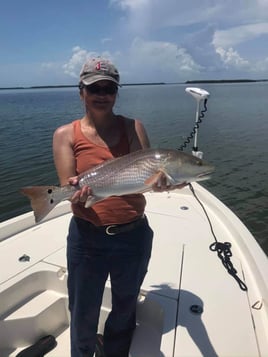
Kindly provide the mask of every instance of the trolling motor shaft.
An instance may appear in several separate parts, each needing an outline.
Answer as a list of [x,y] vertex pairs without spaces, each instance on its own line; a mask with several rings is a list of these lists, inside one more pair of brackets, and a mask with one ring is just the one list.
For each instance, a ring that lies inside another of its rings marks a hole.
[[193,155],[202,159],[203,155],[203,151],[198,151],[197,141],[198,135],[198,131],[200,120],[200,102],[205,100],[205,104],[210,94],[205,90],[200,88],[192,87],[188,87],[184,90],[195,98],[197,102],[196,113],[195,123],[194,132],[194,143],[192,153]]

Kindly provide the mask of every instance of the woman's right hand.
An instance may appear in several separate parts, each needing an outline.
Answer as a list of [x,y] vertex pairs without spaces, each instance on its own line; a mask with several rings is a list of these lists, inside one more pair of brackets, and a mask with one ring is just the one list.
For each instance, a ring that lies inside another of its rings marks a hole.
[[[77,190],[71,198],[70,201],[75,204],[79,202],[81,202],[85,203],[87,201],[88,197],[92,196],[92,191],[89,186],[84,185],[81,189]],[[69,178],[69,183],[71,186],[75,186],[78,185],[78,176],[74,176]]]

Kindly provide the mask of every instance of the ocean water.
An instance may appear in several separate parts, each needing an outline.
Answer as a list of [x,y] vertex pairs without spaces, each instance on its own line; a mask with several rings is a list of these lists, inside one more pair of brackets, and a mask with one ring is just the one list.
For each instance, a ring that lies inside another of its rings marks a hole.
[[[268,135],[268,116],[267,112],[268,82],[261,83],[211,84],[197,85],[210,93],[206,112],[198,132],[198,148],[205,153],[203,158],[217,166],[212,179],[201,183],[236,213],[253,234],[264,250],[268,255],[268,187],[267,183],[268,171],[267,147]],[[54,167],[51,148],[53,132],[59,126],[83,116],[84,109],[76,88],[64,89],[0,90],[0,171],[1,175],[0,196],[0,222],[30,210],[28,200],[18,192],[21,187],[29,185],[57,184],[58,182]],[[195,122],[196,100],[185,92],[186,85],[178,84],[169,85],[127,86],[120,89],[114,112],[142,120],[147,130],[153,147],[179,148],[191,132]],[[184,151],[191,152],[192,141]]]

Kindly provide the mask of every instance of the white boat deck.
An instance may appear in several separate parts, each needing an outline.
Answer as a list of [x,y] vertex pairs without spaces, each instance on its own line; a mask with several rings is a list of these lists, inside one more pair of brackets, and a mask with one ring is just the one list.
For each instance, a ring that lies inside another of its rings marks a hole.
[[[201,207],[188,188],[173,193],[147,193],[147,216],[155,233],[153,250],[148,272],[143,285],[138,306],[138,324],[132,343],[130,357],[185,357],[189,356],[224,357],[239,357],[268,356],[268,331],[267,286],[268,266],[267,259],[250,234],[237,218],[222,204],[199,185],[194,185],[197,195],[205,205],[218,241],[232,243],[232,255],[231,259],[239,277],[247,284],[248,292],[242,291],[234,278],[227,273],[216,253],[208,249],[214,241],[207,219]],[[0,278],[0,357],[15,356],[23,349],[45,335],[52,334],[57,338],[57,347],[47,354],[48,357],[69,357],[69,328],[68,301],[66,287],[67,274],[66,269],[65,246],[67,231],[70,218],[69,203],[63,203],[56,208],[44,223],[33,225],[32,212],[0,224],[0,259],[1,263]],[[110,308],[110,287],[107,281],[100,321],[99,330],[102,331],[104,322]],[[29,256],[29,261],[18,261],[24,255]]]

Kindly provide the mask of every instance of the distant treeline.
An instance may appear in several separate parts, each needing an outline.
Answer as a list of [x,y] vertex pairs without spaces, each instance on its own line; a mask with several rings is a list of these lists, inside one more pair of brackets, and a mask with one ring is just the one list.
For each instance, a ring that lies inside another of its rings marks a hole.
[[8,90],[15,89],[13,90],[26,89],[38,89],[55,88],[63,88],[78,87],[78,85],[51,85],[47,86],[38,86],[22,87],[1,87],[0,90]]
[[[62,88],[73,88],[78,87],[78,83],[77,85],[53,85],[39,86],[21,87],[4,87],[0,88],[0,90],[9,90],[13,89],[17,90],[22,89],[43,89]],[[122,84],[122,86],[132,86],[149,85],[163,85],[167,83],[161,82],[148,83],[150,82],[146,83],[130,83]]]
[[220,80],[214,79],[216,80],[189,80],[185,82],[185,84],[202,83],[235,83],[252,82],[263,82],[268,81],[268,79],[262,79],[258,80],[252,79],[224,79]]
[[[186,84],[207,83],[237,83],[258,82],[267,82],[268,80],[268,79],[258,79],[260,80],[252,79],[215,79],[213,80],[189,80],[185,82],[169,83],[161,82],[157,82],[149,83],[151,82],[139,83],[125,83],[121,85],[124,86],[142,86],[155,85],[176,84]],[[4,87],[0,88],[0,90],[9,90],[30,89],[42,89],[63,88],[74,88],[79,86],[77,85],[48,85],[46,86],[41,86],[19,87]]]

